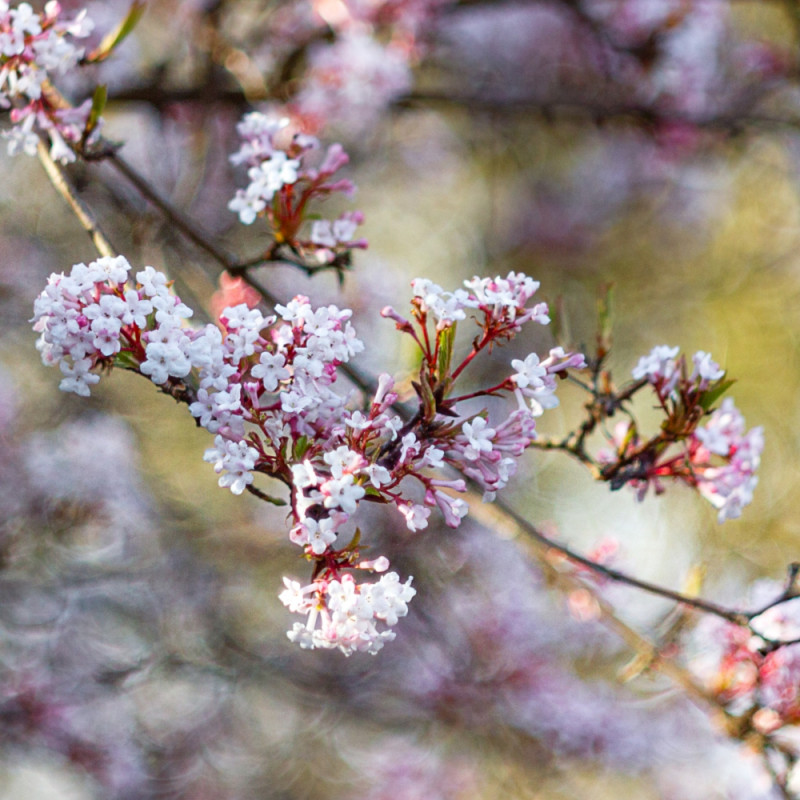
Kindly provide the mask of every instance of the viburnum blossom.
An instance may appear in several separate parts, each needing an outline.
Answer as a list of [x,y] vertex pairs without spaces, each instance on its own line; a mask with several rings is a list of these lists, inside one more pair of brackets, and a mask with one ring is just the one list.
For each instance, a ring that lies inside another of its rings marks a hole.
[[383,44],[367,33],[351,31],[346,33],[331,44],[320,44],[312,50],[305,84],[293,102],[298,114],[315,122],[317,127],[324,123],[357,132],[367,130],[377,122],[379,116],[391,102],[409,90],[412,84],[408,50],[400,42]]
[[[713,413],[707,425],[698,427],[694,435],[701,446],[695,448],[690,444],[692,463],[697,475],[697,486],[700,493],[719,510],[719,521],[740,517],[743,508],[752,501],[753,491],[758,481],[755,472],[759,465],[764,443],[762,427],[757,427],[744,432],[744,419],[730,398],[726,398],[720,408]],[[712,466],[714,455],[719,456],[723,463],[719,466]]]
[[707,352],[699,351],[692,357],[693,368],[690,374],[684,357],[678,357],[678,347],[656,346],[648,355],[641,358],[632,372],[633,379],[651,384],[666,417],[660,433],[648,440],[642,438],[633,420],[618,423],[609,439],[614,449],[600,451],[599,459],[603,464],[601,475],[616,488],[626,484],[636,489],[641,499],[651,485],[657,493],[663,492],[665,479],[676,479],[697,489],[718,511],[718,522],[740,517],[743,507],[751,502],[758,479],[756,474],[764,444],[762,427],[756,427],[746,432],[744,419],[731,398],[725,398],[719,408],[711,410],[714,402],[729,386],[724,381],[725,373]]
[[[298,582],[284,578],[285,589],[280,596],[281,602],[293,612],[308,614],[306,624],[296,623],[288,634],[289,639],[304,648],[339,648],[346,656],[361,650],[374,654],[383,647],[384,643],[395,639],[395,633],[390,629],[399,619],[407,614],[407,605],[417,592],[410,586],[412,578],[401,584],[396,573],[386,573],[375,583],[357,583],[351,574],[344,574],[340,580],[316,581],[302,588]],[[379,629],[379,624],[389,626],[384,630]]]
[[800,628],[800,599],[793,596],[786,597],[785,589],[775,581],[766,580],[756,583],[751,592],[751,601],[756,609],[765,609],[750,620],[750,627],[727,622],[718,618],[705,618],[699,624],[689,644],[690,668],[729,711],[737,716],[751,715],[753,727],[765,734],[781,727],[800,723]]
[[46,3],[43,13],[36,13],[29,4],[23,2],[12,9],[7,2],[0,2],[0,106],[11,110],[12,127],[2,133],[8,142],[8,152],[13,155],[21,151],[34,156],[39,140],[39,131],[46,133],[51,143],[50,153],[53,159],[66,163],[74,161],[76,157],[68,143],[77,144],[85,135],[92,103],[88,101],[78,108],[71,108],[62,103],[54,102],[48,82],[51,75],[63,75],[76,67],[84,56],[84,49],[76,45],[74,40],[87,37],[95,26],[84,10],[71,20],[60,19],[61,9],[59,2]]
[[[390,572],[376,584],[355,582],[353,570],[387,568],[388,561],[360,562],[353,519],[364,499],[394,506],[411,532],[428,527],[431,509],[439,508],[447,525],[457,527],[469,510],[465,501],[453,495],[466,491],[465,480],[439,477],[437,471],[449,464],[482,487],[488,500],[507,484],[519,457],[535,438],[535,415],[554,402],[554,376],[584,365],[584,357],[555,348],[541,363],[534,354],[497,386],[459,397],[450,394],[460,374],[480,352],[513,337],[527,320],[547,324],[547,305],[526,306],[539,285],[522,274],[466,282],[467,288],[451,293],[414,281],[413,324],[390,309],[383,310],[420,344],[423,359],[418,386],[420,410],[406,421],[391,410],[397,398],[390,375],[381,375],[375,397],[367,407],[354,407],[349,397],[334,391],[338,368],[364,349],[350,322],[351,312],[331,305],[314,308],[306,297],[297,296],[268,316],[244,303],[223,309],[218,326],[190,327],[191,310],[173,293],[167,277],[150,266],[135,273],[124,257],[105,257],[89,264],[76,264],[69,275],[53,275],[35,303],[34,327],[40,334],[38,346],[45,364],[59,364],[64,375],[60,388],[87,396],[101,373],[116,364],[141,373],[188,406],[197,423],[216,437],[204,457],[220,476],[218,484],[238,495],[254,487],[256,473],[274,478],[289,488],[291,539],[316,566],[310,586],[283,596],[287,606],[309,618],[290,632],[290,638],[307,647],[339,647],[346,655],[360,649],[375,653],[393,634],[375,627],[377,619],[391,629],[415,591]],[[507,417],[490,423],[484,412],[459,417],[458,405],[463,399],[506,394],[511,400]],[[458,366],[453,360],[455,320],[471,315],[484,331]],[[409,481],[418,485],[422,502],[408,499]],[[525,363],[542,365],[522,381]],[[435,324],[433,342],[428,327],[429,308]]]
[[340,192],[350,195],[354,190],[353,184],[345,179],[333,179],[334,175],[350,160],[340,144],[332,144],[324,155],[320,153],[320,143],[315,137],[298,132],[292,133],[289,118],[270,113],[250,112],[236,127],[243,141],[238,151],[230,157],[233,164],[247,164],[249,183],[245,189],[238,189],[228,206],[246,226],[252,224],[260,217],[266,218],[278,245],[290,244],[294,252],[318,264],[334,263],[352,249],[366,247],[366,241],[356,236],[357,227],[364,221],[361,212],[345,212],[336,220],[315,220],[309,233],[301,230],[307,218],[309,202]]

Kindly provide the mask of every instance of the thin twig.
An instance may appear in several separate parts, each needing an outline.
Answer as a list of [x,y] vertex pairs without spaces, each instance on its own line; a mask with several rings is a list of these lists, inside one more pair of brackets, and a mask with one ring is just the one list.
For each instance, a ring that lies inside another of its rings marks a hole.
[[84,203],[62,169],[52,158],[46,145],[40,140],[37,147],[37,155],[54,187],[71,208],[83,227],[89,235],[96,249],[101,256],[110,257],[116,256],[117,252],[106,235],[101,228],[90,208]]
[[[664,657],[657,646],[618,618],[613,607],[577,577],[556,568],[549,557],[550,551],[555,550],[569,557],[569,550],[553,543],[511,509],[497,502],[490,504],[483,503],[476,492],[469,492],[470,514],[489,530],[503,538],[514,540],[535,558],[550,580],[567,593],[578,590],[589,591],[596,602],[602,624],[613,632],[640,657],[650,667],[658,670],[675,682],[698,704],[711,713],[718,725],[728,732],[731,724],[729,716],[713,695],[707,692],[693,680],[687,671],[671,660]],[[580,560],[593,568],[597,565],[587,559]]]
[[112,152],[107,155],[106,160],[116,169],[127,178],[130,183],[153,205],[160,210],[166,219],[190,241],[213,258],[225,269],[236,265],[236,258],[216,245],[207,237],[182,213],[156,191],[145,178],[138,173],[130,164],[118,154]]
[[516,524],[526,537],[537,542],[541,545],[564,556],[570,560],[612,580],[692,608],[715,615],[735,624],[747,626],[750,618],[747,613],[726,608],[711,601],[686,595],[668,588],[639,579],[626,573],[601,564],[548,537],[544,533],[501,500],[495,500],[494,504],[501,509],[504,514]]
[[492,97],[475,94],[464,94],[443,90],[411,92],[395,100],[395,106],[401,109],[437,106],[448,108],[460,108],[472,113],[479,111],[509,114],[539,114],[550,120],[556,115],[588,117],[597,121],[624,119],[648,128],[660,123],[682,124],[702,130],[719,131],[736,135],[749,127],[787,128],[793,130],[800,128],[800,118],[795,116],[752,111],[700,116],[665,110],[634,103],[605,103],[592,97],[560,98],[549,99],[535,96],[523,97]]

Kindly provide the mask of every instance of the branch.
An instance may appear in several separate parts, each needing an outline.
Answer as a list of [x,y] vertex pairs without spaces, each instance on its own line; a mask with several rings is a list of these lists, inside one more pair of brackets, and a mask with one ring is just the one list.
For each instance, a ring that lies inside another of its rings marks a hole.
[[570,560],[612,580],[672,601],[722,618],[737,625],[747,626],[751,618],[750,614],[726,608],[711,601],[686,595],[668,588],[636,578],[624,572],[606,566],[594,561],[559,543],[547,536],[517,512],[501,500],[495,500],[494,504],[517,526],[519,532],[540,545],[564,556]]
[[[474,490],[467,495],[470,506],[470,514],[489,530],[501,538],[517,541],[539,564],[542,569],[554,584],[567,593],[577,590],[590,591],[598,607],[602,624],[613,632],[649,666],[663,673],[681,687],[693,701],[710,712],[717,724],[730,734],[734,720],[720,705],[714,696],[695,683],[686,671],[669,659],[665,658],[658,647],[617,617],[614,608],[577,577],[559,570],[553,565],[548,552],[554,550],[573,558],[570,550],[554,543],[513,510],[504,504],[496,501],[492,504],[485,504]],[[661,595],[660,588],[634,580],[631,585],[648,590],[655,587]],[[576,560],[594,569],[600,565],[579,556]],[[710,612],[726,611],[708,603]],[[675,599],[683,596],[667,591]]]
[[235,257],[226,252],[215,244],[207,237],[182,213],[156,191],[146,179],[142,176],[117,153],[112,152],[106,154],[106,160],[126,178],[140,193],[147,200],[159,210],[167,221],[197,247],[207,253],[225,269],[236,263]]
[[37,155],[50,181],[75,214],[83,228],[89,235],[95,248],[101,256],[115,257],[117,252],[106,235],[101,228],[90,208],[82,201],[73,185],[69,180],[63,170],[51,157],[47,147],[41,139],[37,146]]
[[684,125],[701,129],[739,134],[746,126],[800,129],[800,118],[794,116],[762,113],[752,111],[699,116],[632,103],[605,103],[592,97],[580,97],[559,99],[536,97],[507,98],[465,94],[445,90],[441,91],[417,91],[406,94],[395,101],[395,106],[400,109],[435,106],[461,108],[472,111],[513,114],[539,114],[546,118],[573,115],[588,116],[599,123],[617,119],[631,120],[646,128],[665,123]]

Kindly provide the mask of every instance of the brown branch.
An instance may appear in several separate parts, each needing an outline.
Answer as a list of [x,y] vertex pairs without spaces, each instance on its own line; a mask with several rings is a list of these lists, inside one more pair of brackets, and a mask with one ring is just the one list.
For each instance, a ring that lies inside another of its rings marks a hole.
[[436,106],[508,114],[538,114],[548,119],[558,116],[572,116],[589,117],[598,122],[627,119],[647,128],[663,123],[678,124],[714,131],[720,131],[735,134],[742,132],[745,127],[800,128],[800,117],[747,111],[699,116],[634,103],[616,102],[605,103],[593,97],[557,98],[546,98],[535,96],[508,98],[473,95],[444,90],[440,91],[416,91],[408,93],[395,101],[395,106],[400,109]]
[[663,586],[638,579],[624,572],[598,563],[584,556],[567,546],[559,543],[547,536],[503,501],[497,500],[493,502],[511,520],[526,537],[553,551],[558,553],[596,573],[615,581],[663,598],[722,618],[735,624],[745,626],[749,624],[750,617],[747,613],[727,608],[711,601],[686,595]]
[[117,252],[106,235],[102,230],[92,211],[82,200],[62,169],[51,157],[47,147],[41,139],[37,146],[37,155],[48,177],[56,190],[70,207],[84,229],[89,235],[95,248],[101,256],[110,257],[116,256]]
[[[567,593],[578,590],[589,590],[597,604],[602,624],[613,632],[642,659],[643,663],[663,673],[681,687],[692,700],[709,712],[719,726],[729,734],[734,720],[720,705],[716,698],[696,683],[686,671],[673,661],[664,657],[658,646],[619,619],[614,608],[576,576],[557,569],[549,556],[553,550],[568,555],[571,551],[552,542],[513,510],[501,503],[485,504],[480,498],[477,492],[471,491],[468,495],[470,514],[489,530],[499,537],[515,541],[536,559],[549,579],[563,591]],[[580,557],[591,569],[597,566],[593,561]],[[641,589],[651,586],[639,581]]]
[[115,152],[106,153],[106,160],[130,182],[139,192],[146,199],[162,213],[167,221],[197,247],[208,254],[225,269],[236,263],[235,257],[216,245],[200,231],[198,227],[173,205],[156,191],[145,178],[138,173],[128,162]]

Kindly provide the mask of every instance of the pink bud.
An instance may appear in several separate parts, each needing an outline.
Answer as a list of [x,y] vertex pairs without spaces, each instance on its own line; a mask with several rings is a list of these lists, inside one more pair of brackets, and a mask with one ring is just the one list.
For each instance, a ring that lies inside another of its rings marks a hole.
[[334,173],[349,162],[349,157],[343,148],[341,144],[335,143],[329,147],[324,160],[319,169],[320,173],[329,175]]
[[403,317],[390,306],[386,306],[381,311],[381,316],[394,320],[399,330],[410,333],[413,332],[413,328],[409,320]]

